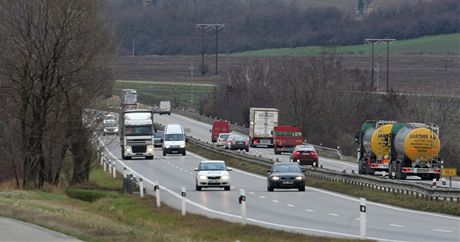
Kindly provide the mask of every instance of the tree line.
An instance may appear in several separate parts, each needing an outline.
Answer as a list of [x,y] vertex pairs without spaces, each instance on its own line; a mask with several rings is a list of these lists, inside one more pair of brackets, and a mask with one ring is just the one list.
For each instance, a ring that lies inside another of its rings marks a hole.
[[0,180],[15,179],[17,187],[30,188],[41,188],[46,183],[57,185],[64,183],[78,183],[87,181],[92,160],[94,159],[94,151],[91,144],[92,130],[82,124],[83,110],[93,104],[98,98],[110,95],[112,86],[110,66],[110,59],[115,51],[111,28],[102,14],[102,6],[98,0],[19,0],[15,1],[1,0],[0,7],[0,108]]
[[367,120],[395,120],[401,122],[433,123],[439,125],[442,145],[441,157],[447,161],[447,166],[459,165],[460,138],[457,131],[460,126],[460,98],[453,96],[399,95],[395,89],[385,94],[377,94],[369,92],[368,73],[358,69],[350,69],[344,68],[341,56],[331,53],[315,57],[289,58],[244,64],[239,67],[235,67],[227,73],[224,84],[216,88],[215,92],[204,99],[201,104],[199,112],[206,115],[215,116],[242,124],[248,128],[250,107],[274,107],[280,110],[280,124],[290,124],[300,127],[308,143],[320,144],[330,147],[340,147],[345,154],[355,156],[357,147],[354,141],[354,136],[360,129],[363,122]]
[[[229,53],[259,49],[316,45],[323,46],[330,46],[362,44],[365,38],[383,38],[387,37],[399,39],[416,38],[422,36],[460,32],[460,2],[456,0],[410,1],[401,1],[397,4],[393,3],[387,7],[378,8],[363,16],[357,16],[352,12],[330,6],[326,7],[315,6],[305,7],[300,1],[278,0],[234,0],[230,1],[226,0],[158,0],[146,5],[140,0],[107,0],[105,7],[118,29],[121,55],[131,55],[134,47],[135,55],[198,54],[201,50],[201,31],[195,30],[195,24],[206,23],[218,23],[225,24],[225,31],[220,32],[218,41],[220,52]],[[213,52],[216,44],[214,32],[207,32],[205,43],[208,51]]]

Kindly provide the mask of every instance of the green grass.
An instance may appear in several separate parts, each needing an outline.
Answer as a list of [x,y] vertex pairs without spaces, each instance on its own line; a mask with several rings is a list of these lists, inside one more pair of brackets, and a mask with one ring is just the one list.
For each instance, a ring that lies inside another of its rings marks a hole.
[[[170,100],[173,107],[190,107],[191,103],[192,87],[190,83],[162,83],[142,81],[128,81],[120,80],[115,83],[114,94],[119,95],[122,89],[129,88],[136,89],[138,92],[138,102],[152,106],[158,106],[161,100]],[[213,92],[216,87],[212,85],[194,84],[193,87],[193,103],[194,108],[197,108],[199,104],[206,95]]]
[[[400,194],[394,194],[356,186],[340,182],[336,182],[325,180],[320,180],[313,177],[308,177],[306,186],[309,186],[345,194],[356,197],[365,197],[367,200],[401,207],[417,210],[460,216],[460,203],[441,201],[434,201],[424,200]],[[215,152],[207,150],[189,143],[187,145],[187,149],[208,159],[225,160],[229,166],[248,171],[262,175],[267,175],[267,167],[262,165],[252,164]]]
[[6,189],[0,191],[0,216],[15,218],[55,230],[86,241],[226,241],[230,242],[237,241],[311,241],[315,242],[338,241],[358,241],[311,236],[268,229],[250,225],[243,225],[205,217],[200,215],[188,214],[182,217],[179,211],[163,205],[160,209],[155,207],[155,198],[150,196],[142,198],[134,195],[125,195],[118,192],[104,190],[109,188],[119,191],[122,185],[120,173],[117,179],[113,179],[100,168],[94,168],[91,173],[89,184],[84,185],[84,189],[68,189],[77,199],[67,196],[65,192],[57,190],[52,192],[36,191],[21,191]]
[[[439,35],[433,36],[428,36],[414,39],[404,40],[397,40],[390,45],[390,54],[441,54],[460,55],[460,33],[456,33],[454,34]],[[362,44],[364,45],[340,46],[327,48],[316,46],[292,48],[284,48],[259,50],[236,53],[231,55],[236,56],[247,57],[252,56],[304,56],[319,55],[325,52],[328,53],[334,50],[336,53],[349,54],[367,54],[371,53],[371,45]],[[383,43],[376,45],[374,49],[376,54],[386,53],[386,44]]]

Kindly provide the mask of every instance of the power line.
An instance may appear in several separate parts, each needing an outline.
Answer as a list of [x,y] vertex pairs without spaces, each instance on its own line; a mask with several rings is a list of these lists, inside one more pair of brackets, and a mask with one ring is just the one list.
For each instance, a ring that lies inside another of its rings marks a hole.
[[386,65],[387,63],[386,74],[386,92],[389,92],[389,45],[395,41],[397,40],[395,39],[389,39],[388,37],[384,39],[365,39],[365,43],[367,44],[371,44],[372,52],[372,61],[371,76],[372,74],[371,80],[371,84],[372,90],[374,87],[374,45],[381,43],[386,43],[387,47],[387,58]]
[[216,40],[215,59],[215,75],[219,74],[218,73],[218,33],[220,30],[224,30],[225,26],[225,24],[219,24],[215,23],[217,24],[196,24],[196,30],[201,30],[202,32],[202,39],[201,43],[202,55],[202,63],[201,74],[203,75],[205,74],[204,57],[206,50],[205,35],[206,31],[214,31],[216,36]]

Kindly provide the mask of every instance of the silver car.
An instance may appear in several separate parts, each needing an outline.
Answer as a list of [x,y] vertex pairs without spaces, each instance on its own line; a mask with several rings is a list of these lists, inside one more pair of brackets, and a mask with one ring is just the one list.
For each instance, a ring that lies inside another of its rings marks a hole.
[[226,145],[227,141],[227,140],[230,135],[229,133],[220,133],[215,144],[217,145],[215,146],[220,146],[224,147]]

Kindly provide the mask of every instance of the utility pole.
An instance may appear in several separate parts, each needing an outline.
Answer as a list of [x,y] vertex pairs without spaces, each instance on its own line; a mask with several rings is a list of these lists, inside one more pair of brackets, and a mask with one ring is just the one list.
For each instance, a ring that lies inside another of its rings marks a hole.
[[193,82],[193,73],[194,69],[193,62],[192,60],[190,67],[189,66],[190,71],[191,83],[191,103],[190,108],[193,109],[193,99],[194,95]]
[[216,45],[215,56],[216,54],[215,61],[215,65],[216,63],[215,70],[215,75],[219,74],[218,73],[218,33],[219,31],[224,29],[225,25],[226,24],[219,24],[215,23],[217,24],[196,24],[196,30],[201,30],[202,32],[202,40],[201,44],[202,52],[202,67],[201,74],[204,75],[205,73],[204,57],[206,49],[205,42],[205,34],[206,30],[211,31],[215,31],[216,37]]
[[132,57],[136,56],[135,55],[135,38],[133,38],[132,41]]
[[372,59],[371,76],[372,74],[371,80],[371,84],[373,90],[374,87],[374,45],[381,43],[386,43],[387,45],[387,70],[386,88],[386,92],[389,92],[389,45],[395,41],[397,40],[395,39],[389,39],[388,37],[384,39],[365,39],[365,43],[370,44],[371,44],[372,52]]

